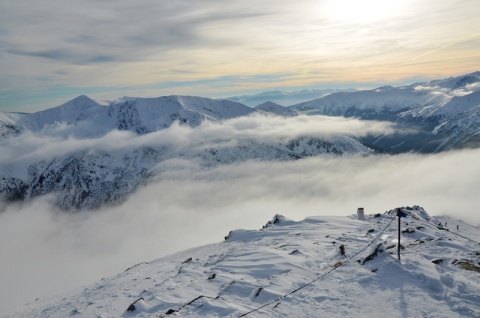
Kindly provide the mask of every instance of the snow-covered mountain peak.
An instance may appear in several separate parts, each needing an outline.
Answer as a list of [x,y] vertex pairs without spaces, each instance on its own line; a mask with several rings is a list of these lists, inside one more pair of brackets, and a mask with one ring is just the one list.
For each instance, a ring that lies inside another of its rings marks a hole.
[[[294,160],[313,156],[355,154],[368,155],[374,152],[354,137],[337,135],[320,137],[308,134],[286,138],[278,135],[266,138],[254,131],[243,134],[244,124],[234,127],[239,133],[217,132],[224,130],[222,121],[253,114],[256,110],[236,102],[189,96],[172,95],[154,98],[139,98],[103,106],[84,96],[79,97],[58,107],[32,114],[18,114],[1,116],[0,133],[6,138],[29,130],[39,136],[44,143],[51,143],[52,138],[73,141],[55,152],[42,152],[42,157],[26,155],[24,161],[4,160],[0,165],[0,171],[4,177],[0,182],[0,194],[9,201],[25,201],[54,192],[57,206],[66,210],[96,209],[106,204],[119,204],[143,184],[154,181],[162,172],[162,162],[181,158],[198,162],[202,166],[209,167],[253,160],[272,160],[279,161]],[[204,121],[216,122],[215,126],[206,123],[205,129],[215,132],[199,138],[196,142],[174,138],[168,137],[170,132],[179,131],[186,136],[195,130],[178,126],[197,127]],[[273,120],[271,116],[259,116],[244,120],[255,122],[254,128],[261,124],[262,119]],[[143,135],[157,133],[155,141]],[[125,147],[111,146],[123,142],[125,136]],[[275,117],[275,125],[283,124]],[[117,131],[128,131],[134,134],[124,134]]]
[[49,112],[51,113],[54,111],[70,112],[79,113],[87,110],[93,107],[101,106],[98,102],[85,95],[81,95],[59,106],[47,109],[48,110],[41,111],[37,113]]
[[473,84],[480,83],[480,71],[471,73],[455,77],[451,77],[447,79],[441,80],[435,80],[429,82],[426,84],[439,86],[439,87],[453,90],[464,89]]
[[105,113],[105,106],[101,105],[94,100],[85,95],[81,95],[59,106],[34,113],[30,114],[25,114],[22,121],[20,121],[16,124],[23,126],[22,128],[35,131],[43,129],[47,126],[57,123],[75,124],[76,122],[94,118]]
[[86,95],[80,95],[69,101],[59,107],[70,104],[73,104],[77,106],[82,106],[88,104],[98,104],[95,100],[91,98]]
[[389,317],[480,317],[480,297],[478,293],[480,286],[478,244],[480,231],[462,221],[441,217],[442,224],[448,222],[448,226],[438,226],[422,207],[400,208],[408,213],[401,220],[401,260],[397,259],[397,243],[398,231],[396,218],[387,212],[367,215],[362,221],[355,217],[317,216],[294,222],[278,214],[260,230],[236,230],[224,241],[183,251],[170,256],[132,266],[121,273],[78,290],[47,299],[40,299],[23,307],[0,314],[3,317],[161,317],[330,317],[383,317],[387,312]]
[[397,211],[400,210],[402,214],[402,217],[412,218],[432,223],[433,224],[438,224],[438,221],[429,215],[425,210],[425,209],[419,206],[415,205],[416,206],[410,207],[410,206],[393,209],[386,212],[385,214],[389,215],[393,217],[397,216]]
[[282,106],[276,103],[269,101],[267,101],[255,107],[255,110],[258,110],[282,116],[289,116],[287,117],[299,115],[298,114],[298,112],[290,108]]
[[174,95],[154,98],[123,97],[104,105],[84,95],[81,95],[59,106],[30,114],[19,114],[14,116],[7,114],[2,116],[0,124],[5,136],[17,131],[29,130],[34,131],[47,130],[60,124],[68,126],[68,133],[80,138],[100,136],[114,129],[123,130],[129,130],[141,134],[155,131],[168,127],[175,121],[192,126],[197,126],[204,120],[218,121],[247,115],[255,111],[253,109],[242,104],[226,100],[217,100],[199,97]]
[[384,85],[386,86],[382,86],[375,89],[376,92],[390,91],[390,90],[394,89],[394,87],[390,85]]
[[247,115],[255,111],[254,110],[242,104],[225,100],[218,100],[200,97],[172,95],[153,98],[143,98],[129,99],[122,103],[115,103],[111,105],[110,115],[117,118],[116,126],[121,130],[129,130],[141,133],[156,131],[170,126],[174,121],[178,121],[183,124],[187,124],[193,127],[197,126],[204,120],[218,121]]
[[265,102],[270,101],[283,106],[289,106],[303,102],[315,99],[335,92],[348,91],[357,91],[354,89],[325,89],[321,90],[311,89],[304,89],[304,90],[288,92],[282,91],[268,91],[253,95],[247,95],[235,96],[226,98],[226,99],[239,102],[251,107],[261,104]]
[[110,102],[111,103],[116,103],[133,102],[140,98],[138,97],[134,97],[126,96],[122,96],[124,97],[120,97]]
[[[368,138],[367,141],[373,146],[397,153],[411,150],[431,153],[455,148],[478,147],[480,143],[480,114],[477,109],[478,103],[477,95],[480,90],[480,71],[464,75],[421,83],[415,83],[397,87],[383,86],[376,89],[353,92],[338,92],[312,100],[294,105],[290,107],[301,113],[310,115],[317,114],[332,116],[355,117],[368,120],[384,120],[394,122],[401,128],[411,132],[409,137],[395,135],[384,138]],[[413,133],[414,129],[418,134]]]

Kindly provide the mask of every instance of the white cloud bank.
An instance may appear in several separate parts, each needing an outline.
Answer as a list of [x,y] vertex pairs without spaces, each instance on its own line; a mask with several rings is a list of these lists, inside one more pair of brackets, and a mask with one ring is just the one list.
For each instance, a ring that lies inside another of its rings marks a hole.
[[448,214],[476,225],[480,223],[478,190],[480,186],[480,150],[466,150],[427,156],[417,155],[313,158],[289,162],[248,162],[210,169],[200,168],[194,162],[171,160],[169,169],[162,173],[158,182],[145,187],[130,197],[123,205],[98,211],[74,214],[57,214],[46,197],[27,204],[8,206],[0,218],[0,310],[20,305],[93,281],[118,273],[137,263],[150,260],[183,249],[221,240],[230,230],[239,228],[258,229],[277,212],[295,220],[313,215],[349,215],[355,213],[358,206],[364,206],[367,213],[378,213],[398,206],[421,205],[432,215]]
[[140,146],[151,147],[172,146],[179,151],[188,151],[194,148],[207,148],[211,146],[218,146],[219,142],[233,142],[244,139],[255,139],[265,141],[288,140],[302,136],[323,137],[327,138],[338,135],[346,135],[360,137],[370,134],[389,134],[395,132],[393,123],[374,121],[364,121],[352,118],[302,115],[290,118],[258,114],[218,122],[205,121],[197,127],[193,128],[187,125],[180,125],[176,122],[168,128],[140,136],[128,131],[113,130],[99,138],[86,138],[82,137],[89,127],[57,124],[45,128],[41,131],[33,133],[27,132],[17,137],[0,140],[0,146],[4,151],[0,152],[0,169],[14,162],[18,165],[26,165],[43,160],[48,160],[81,151],[103,151],[112,152],[138,148]]

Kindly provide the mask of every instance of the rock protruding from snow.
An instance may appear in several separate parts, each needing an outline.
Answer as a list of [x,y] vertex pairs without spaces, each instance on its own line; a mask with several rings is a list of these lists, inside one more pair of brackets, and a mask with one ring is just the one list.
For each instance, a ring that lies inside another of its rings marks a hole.
[[274,225],[275,225],[286,222],[287,221],[291,221],[282,215],[278,214],[277,214],[272,218],[273,219],[269,221],[261,228],[264,229],[270,227]]
[[440,222],[430,216],[422,207],[415,205],[412,207],[408,206],[404,207],[400,207],[386,212],[386,214],[390,215],[391,216],[397,216],[398,209],[402,212],[402,217],[409,217],[422,220],[428,222],[438,224]]

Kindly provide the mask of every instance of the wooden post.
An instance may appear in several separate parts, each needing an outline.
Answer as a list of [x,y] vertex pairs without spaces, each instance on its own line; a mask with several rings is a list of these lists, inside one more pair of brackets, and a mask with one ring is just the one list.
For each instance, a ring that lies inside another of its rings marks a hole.
[[400,257],[401,241],[400,242],[401,236],[401,212],[400,208],[397,208],[398,224],[398,242],[397,253],[399,261],[400,261]]

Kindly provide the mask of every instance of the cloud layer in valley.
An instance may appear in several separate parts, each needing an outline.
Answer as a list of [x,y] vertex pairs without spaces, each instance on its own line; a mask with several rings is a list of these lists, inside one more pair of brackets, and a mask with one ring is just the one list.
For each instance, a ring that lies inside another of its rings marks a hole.
[[193,128],[187,125],[180,125],[176,121],[170,128],[143,135],[139,135],[128,131],[113,130],[98,138],[85,138],[81,136],[85,131],[91,131],[90,127],[83,127],[81,123],[77,125],[56,124],[34,133],[26,132],[18,137],[1,140],[0,144],[5,151],[0,152],[0,169],[12,163],[16,165],[23,165],[44,160],[48,160],[81,151],[103,151],[107,152],[126,151],[140,147],[155,147],[166,146],[175,148],[177,152],[216,147],[220,144],[234,144],[240,140],[251,139],[271,142],[281,140],[287,141],[302,136],[309,136],[327,138],[338,135],[345,135],[360,137],[370,134],[389,134],[395,131],[394,125],[388,122],[370,121],[363,121],[352,118],[317,116],[307,116],[303,115],[290,118],[257,114],[219,122],[212,122],[206,121],[197,127]]
[[0,215],[0,300],[0,309],[16,306],[102,278],[118,273],[135,264],[197,245],[221,241],[232,228],[258,229],[278,212],[296,221],[311,215],[352,215],[358,206],[364,206],[367,213],[378,213],[398,206],[421,205],[432,215],[447,214],[475,225],[480,223],[478,214],[480,179],[480,170],[476,164],[480,158],[480,150],[465,150],[429,156],[414,155],[351,157],[318,157],[289,162],[247,162],[207,169],[199,167],[195,162],[174,160],[168,162],[170,169],[162,172],[157,182],[142,188],[120,206],[96,211],[73,214],[57,213],[47,197],[26,204],[7,206]]

